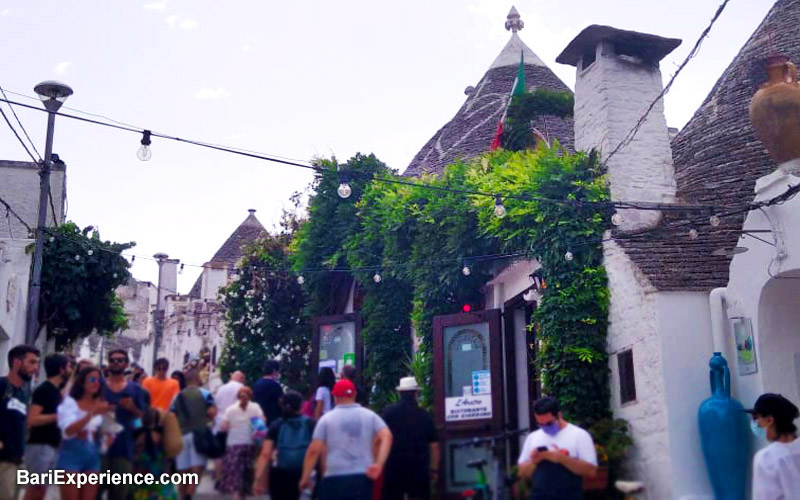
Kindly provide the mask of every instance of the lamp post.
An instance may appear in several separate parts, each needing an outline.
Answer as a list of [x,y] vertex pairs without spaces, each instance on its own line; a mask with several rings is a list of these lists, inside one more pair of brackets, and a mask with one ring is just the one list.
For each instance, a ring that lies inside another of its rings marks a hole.
[[26,330],[26,343],[32,346],[35,342],[39,331],[38,317],[39,313],[43,249],[47,214],[47,205],[50,192],[50,182],[51,160],[55,118],[57,112],[67,97],[73,93],[72,88],[65,84],[55,81],[45,81],[36,85],[34,89],[48,112],[48,120],[46,138],[45,154],[40,166],[40,187],[38,217],[35,239],[33,258],[33,267],[29,290]]
[[163,318],[161,307],[162,273],[163,266],[168,257],[166,253],[160,252],[162,253],[155,253],[153,257],[157,260],[158,266],[157,296],[154,323],[155,330],[153,348],[153,364],[152,369],[155,374],[155,364],[158,357],[158,351],[162,340]]

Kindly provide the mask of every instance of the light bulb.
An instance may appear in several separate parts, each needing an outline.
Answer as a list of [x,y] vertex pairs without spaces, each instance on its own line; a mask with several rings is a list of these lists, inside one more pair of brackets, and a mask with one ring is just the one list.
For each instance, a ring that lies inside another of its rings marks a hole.
[[697,239],[699,235],[698,231],[694,228],[693,228],[689,230],[688,235],[689,239],[691,240],[695,240]]
[[51,243],[55,241],[55,237],[51,236],[50,235],[49,242],[51,242]]
[[709,220],[710,225],[713,227],[717,227],[719,226],[721,222],[720,218],[716,215],[712,215]]
[[113,273],[113,278],[115,278],[115,280],[118,276],[118,274],[117,273]]
[[149,146],[142,144],[137,151],[137,158],[142,161],[146,161],[150,160],[152,156],[152,152]]
[[618,226],[623,222],[623,218],[621,214],[619,212],[615,212],[611,217],[611,221],[614,226]]
[[92,251],[91,249],[87,251],[87,254],[90,256],[94,255],[93,254],[93,249]]
[[469,266],[465,265],[464,266],[462,269],[462,273],[464,276],[468,276],[471,274],[471,270]]
[[502,203],[502,201],[499,195],[496,196],[494,211],[494,215],[499,218],[504,218],[507,212],[505,208]]
[[381,282],[382,278],[380,274],[376,272],[373,277],[373,280],[376,284]]
[[297,283],[301,285],[303,285],[305,282],[305,278],[301,275],[300,274],[297,278]]
[[568,261],[572,261],[574,258],[574,256],[572,252],[571,251],[567,251],[565,254],[565,260]]
[[80,261],[80,255],[75,255],[75,259],[76,261]]
[[348,183],[346,182],[342,182],[337,189],[337,193],[341,198],[346,199],[350,197],[352,193],[352,189]]

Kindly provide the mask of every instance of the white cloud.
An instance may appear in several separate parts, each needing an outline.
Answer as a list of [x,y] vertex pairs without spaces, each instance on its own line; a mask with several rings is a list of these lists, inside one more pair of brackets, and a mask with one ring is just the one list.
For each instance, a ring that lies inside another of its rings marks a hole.
[[201,89],[195,94],[195,98],[200,100],[204,100],[223,99],[228,98],[231,94],[221,86],[216,89],[206,88]]
[[245,52],[249,52],[253,50],[253,46],[249,44],[245,44],[241,46],[241,50]]
[[196,28],[198,24],[197,21],[190,19],[184,19],[180,24],[180,28],[185,29],[192,29]]
[[155,2],[153,3],[146,4],[145,3],[144,8],[148,10],[154,10],[161,11],[165,9],[166,7],[166,3],[162,2]]
[[177,20],[178,16],[174,14],[169,16],[166,19],[167,23],[171,26],[174,26]]
[[54,68],[54,72],[59,75],[61,75],[65,74],[67,70],[71,65],[72,63],[69,61],[65,61],[57,64]]

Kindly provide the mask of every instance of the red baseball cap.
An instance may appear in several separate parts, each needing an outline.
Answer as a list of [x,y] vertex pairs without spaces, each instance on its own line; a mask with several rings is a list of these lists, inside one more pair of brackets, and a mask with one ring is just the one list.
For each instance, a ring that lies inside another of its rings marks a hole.
[[337,397],[354,397],[356,393],[356,388],[352,381],[345,379],[341,379],[333,386],[332,394]]

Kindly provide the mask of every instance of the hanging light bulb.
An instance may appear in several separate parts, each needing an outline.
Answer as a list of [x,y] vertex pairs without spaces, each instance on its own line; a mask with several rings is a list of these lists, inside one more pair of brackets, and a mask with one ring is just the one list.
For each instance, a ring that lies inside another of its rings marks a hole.
[[80,261],[80,255],[75,255],[75,259],[76,261]]
[[373,280],[376,284],[381,282],[382,280],[382,278],[379,272],[376,272],[373,277]]
[[146,161],[150,160],[152,156],[152,152],[150,148],[151,141],[150,137],[152,132],[148,130],[144,130],[141,141],[141,146],[137,151],[137,155],[138,159],[142,161]]
[[118,273],[114,272],[116,273],[113,273],[113,278],[117,279],[116,278],[118,277]]
[[719,226],[721,222],[720,217],[715,214],[712,214],[709,219],[709,224],[713,227],[717,227]]
[[183,274],[185,264],[183,263],[181,263],[178,274]]
[[464,276],[468,276],[471,274],[471,270],[469,266],[466,264],[465,264],[462,269],[461,271]]
[[49,238],[49,242],[51,242],[51,243],[55,241],[55,237],[51,236]]
[[574,256],[572,252],[571,251],[567,251],[564,256],[566,261],[572,261],[574,258]]
[[136,257],[134,254],[131,258],[131,263],[132,265],[135,261]]
[[495,200],[494,215],[499,218],[504,218],[507,212],[502,202],[500,195],[496,195]]
[[297,282],[299,285],[303,285],[305,283],[305,279],[304,276],[300,275],[297,278]]
[[611,221],[614,226],[618,226],[623,222],[623,218],[621,214],[619,212],[615,212],[611,217]]
[[94,252],[92,252],[94,251],[90,249],[87,251],[87,255],[92,256]]
[[352,193],[352,189],[349,184],[350,183],[344,182],[342,182],[337,189],[337,193],[341,198],[346,199],[350,197]]
[[688,236],[690,240],[695,240],[699,237],[699,233],[698,232],[695,228],[691,228],[688,232]]

